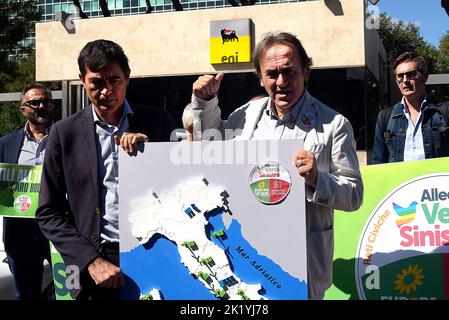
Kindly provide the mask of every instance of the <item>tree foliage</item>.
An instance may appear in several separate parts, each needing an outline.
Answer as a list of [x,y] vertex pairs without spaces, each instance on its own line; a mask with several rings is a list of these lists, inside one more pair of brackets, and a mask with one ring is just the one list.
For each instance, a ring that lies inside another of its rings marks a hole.
[[34,22],[39,20],[40,14],[34,0],[2,0],[0,3],[0,67],[6,59],[9,52],[13,50],[23,50],[24,48],[20,42],[28,36],[34,27]]
[[[40,14],[37,8],[35,1],[23,0],[0,0],[0,92],[14,92],[21,91],[23,87],[26,83],[33,82],[35,78],[35,67],[33,50],[24,46],[21,41],[31,34],[31,32],[34,28],[34,22],[39,20]],[[19,111],[19,102],[2,102],[0,105],[0,135],[3,135],[16,129],[24,125],[24,119]],[[17,57],[21,57],[24,60],[8,61],[8,57],[9,53],[18,53]]]
[[406,24],[401,20],[395,20],[383,12],[380,16],[380,25],[379,34],[390,61],[392,63],[397,56],[406,51],[414,51],[423,56],[428,64],[429,72],[433,73],[436,72],[436,64],[439,54],[438,49],[424,40],[420,33],[418,26],[410,22]]
[[[439,47],[439,53],[436,65],[437,73],[449,73],[449,30],[440,38]],[[444,101],[449,101],[449,85],[444,85],[436,86],[432,91],[432,96],[441,101],[446,100]]]
[[12,68],[7,75],[4,75],[4,92],[13,92],[22,91],[23,87],[27,84],[31,83],[35,81],[35,71],[36,67],[35,60],[35,49],[28,49],[26,55],[22,58],[13,64],[14,68]]
[[[23,59],[13,63],[9,63],[11,69],[1,75],[0,82],[3,82],[4,92],[21,92],[24,86],[27,84],[35,81],[35,57],[34,50],[30,50],[28,55]],[[20,113],[19,109],[20,103],[17,101],[13,102],[0,102],[0,136],[17,129],[23,126],[25,122],[25,118]]]
[[11,53],[18,53],[17,58],[29,52],[30,48],[22,45],[21,41],[31,34],[31,32],[34,28],[34,24],[40,17],[35,1],[25,0],[1,0],[0,3],[0,92],[5,91],[8,83],[12,82],[15,76],[15,70],[17,65],[17,61],[8,61],[8,55]]
[[0,102],[0,137],[19,128],[24,126],[25,122],[25,118],[21,114],[19,108],[20,102]]
[[437,70],[441,73],[449,73],[449,30],[440,38],[439,47],[439,55],[437,61]]
[[[1,75],[0,82],[4,82],[4,92],[21,92],[27,84],[35,82],[35,71],[36,67],[35,62],[35,50],[31,49],[28,49],[28,54],[18,61],[10,64],[15,68],[10,68],[9,72]],[[19,112],[20,102],[16,101],[14,102],[0,102],[0,136],[1,136],[18,128],[23,127],[25,120],[23,116]],[[62,88],[60,82],[44,82],[44,84],[53,90],[58,90]],[[60,119],[61,115],[61,106],[59,101],[55,101],[56,115],[56,119]]]
[[[414,51],[423,56],[427,63],[429,73],[449,73],[449,31],[441,38],[438,48],[425,41],[421,35],[418,26],[412,23],[405,24],[402,20],[395,20],[383,12],[380,16],[380,27],[379,34],[387,54],[388,62],[389,60],[390,66],[398,55],[406,51]],[[443,86],[442,85],[429,87],[432,98],[438,101],[449,100],[449,86]]]

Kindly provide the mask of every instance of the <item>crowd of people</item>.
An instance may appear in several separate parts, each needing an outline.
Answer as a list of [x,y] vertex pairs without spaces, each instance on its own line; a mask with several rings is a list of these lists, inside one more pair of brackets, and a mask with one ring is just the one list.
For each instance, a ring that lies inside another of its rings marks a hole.
[[[79,75],[90,102],[88,107],[70,117],[55,122],[51,91],[40,83],[31,84],[24,87],[20,111],[26,119],[25,127],[0,138],[0,163],[44,165],[36,219],[4,218],[4,242],[10,269],[13,274],[17,300],[40,300],[42,281],[43,261],[50,258],[49,240],[68,264],[80,269],[79,286],[71,289],[72,297],[79,300],[119,300],[119,290],[126,282],[119,263],[119,246],[118,149],[122,148],[129,154],[134,155],[142,143],[169,141],[175,124],[170,114],[158,108],[129,104],[125,97],[131,74],[127,56],[118,44],[107,40],[96,40],[85,44],[78,57]],[[332,271],[334,240],[334,210],[355,211],[362,205],[364,194],[352,125],[346,118],[311,95],[305,87],[311,72],[312,61],[299,39],[290,33],[267,33],[257,45],[254,56],[254,66],[267,96],[258,97],[237,108],[227,119],[222,119],[217,96],[224,73],[200,76],[193,84],[191,102],[185,108],[182,118],[188,141],[209,139],[207,132],[211,129],[222,133],[223,139],[297,139],[303,141],[304,148],[290,151],[297,170],[297,179],[304,178],[305,188],[308,276],[308,299],[322,299],[332,283]],[[403,99],[394,106],[380,112],[376,126],[372,163],[381,163],[418,160],[449,155],[448,106],[431,100],[424,89],[428,74],[425,60],[411,51],[398,56],[394,66],[395,78]],[[232,130],[234,136],[224,135],[225,130]]]

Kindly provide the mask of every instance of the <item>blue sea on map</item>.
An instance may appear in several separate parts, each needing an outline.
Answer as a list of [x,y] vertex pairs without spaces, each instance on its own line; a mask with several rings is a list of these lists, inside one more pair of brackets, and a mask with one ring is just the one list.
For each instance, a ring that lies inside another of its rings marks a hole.
[[[122,299],[138,299],[140,295],[148,293],[151,289],[156,288],[161,292],[163,299],[170,300],[213,300],[217,299],[205,286],[200,280],[194,278],[182,262],[176,244],[163,236],[157,236],[144,245],[140,245],[129,252],[120,253],[121,268],[126,277],[126,285],[122,292]],[[302,280],[294,277],[286,272],[277,264],[267,257],[260,255],[242,235],[241,226],[234,218],[229,227],[225,227],[222,218],[222,212],[211,215],[205,215],[211,224],[205,230],[209,239],[225,251],[233,271],[242,281],[248,284],[262,284],[262,290],[258,292],[267,299],[307,299],[307,284]],[[225,233],[224,237],[217,238],[211,237],[212,233],[222,229]],[[241,253],[245,253],[249,258],[245,258]],[[268,233],[266,241],[270,241]]]

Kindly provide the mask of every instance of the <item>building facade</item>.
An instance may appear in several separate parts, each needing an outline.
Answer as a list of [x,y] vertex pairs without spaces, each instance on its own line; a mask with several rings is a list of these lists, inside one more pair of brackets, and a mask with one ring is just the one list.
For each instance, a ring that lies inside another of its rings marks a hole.
[[[86,42],[100,38],[113,40],[122,46],[130,59],[131,75],[132,79],[128,88],[128,101],[161,107],[170,112],[179,125],[183,108],[189,102],[192,84],[199,75],[222,71],[226,73],[219,96],[224,116],[254,96],[262,93],[252,62],[215,64],[210,62],[211,22],[241,19],[249,19],[251,23],[252,50],[264,33],[271,31],[286,31],[297,35],[313,60],[311,77],[307,89],[315,96],[347,117],[353,125],[359,151],[371,149],[376,115],[383,99],[385,86],[385,55],[377,31],[369,25],[370,18],[365,0],[347,0],[331,1],[323,0],[262,4],[234,7],[219,1],[204,1],[206,10],[198,10],[200,1],[193,10],[173,11],[171,4],[160,4],[162,12],[157,12],[158,2],[152,14],[143,14],[145,1],[118,1],[108,0],[111,17],[102,17],[101,12],[93,3],[99,1],[84,1],[84,5],[90,4],[91,19],[78,19],[76,13],[61,21],[50,20],[36,24],[36,75],[38,81],[63,81],[63,102],[65,115],[70,115],[88,104],[78,78],[77,55]],[[65,3],[71,11],[68,1],[46,0],[44,19],[50,18]],[[185,1],[182,6],[190,6],[193,2]]]
[[[74,5],[72,0],[37,0],[39,9],[42,15],[41,21],[52,21],[55,13],[59,11],[64,11],[79,17],[78,9]],[[107,0],[108,8],[112,16],[134,15],[146,13],[146,0]],[[179,0],[184,10],[192,10],[211,9],[231,7],[231,3],[227,0]],[[100,7],[99,0],[80,0],[80,4],[83,11],[89,18],[102,17],[102,13]],[[169,12],[174,11],[173,5],[171,0],[149,0],[153,9],[153,13]],[[254,5],[260,5],[309,1],[318,1],[316,0],[257,0]]]
[[[73,0],[35,0],[39,11],[41,15],[40,22],[54,21],[56,12],[65,12],[75,19],[80,18],[79,9],[74,5]],[[107,0],[108,8],[111,16],[117,16],[146,14],[147,11],[146,0]],[[232,6],[228,0],[179,0],[184,10],[193,10],[212,9],[228,7]],[[81,8],[88,18],[96,18],[103,17],[99,2],[99,0],[79,0]],[[171,12],[175,10],[171,0],[149,0],[152,7],[152,13]],[[257,0],[253,5],[262,5],[294,2],[313,1],[318,0]],[[32,32],[27,38],[22,41],[22,45],[26,47],[30,46],[35,47],[35,32]],[[18,52],[10,52],[10,59],[14,59],[18,57]]]

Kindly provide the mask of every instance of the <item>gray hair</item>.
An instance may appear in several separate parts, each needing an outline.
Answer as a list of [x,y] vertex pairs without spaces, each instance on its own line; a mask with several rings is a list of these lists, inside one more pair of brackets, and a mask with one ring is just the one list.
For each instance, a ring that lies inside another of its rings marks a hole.
[[37,83],[31,83],[26,85],[22,91],[21,95],[21,99],[22,103],[24,102],[24,98],[26,93],[31,90],[34,89],[38,89],[44,91],[46,96],[51,100],[52,100],[52,94],[50,89],[46,86],[41,83],[35,82]]
[[395,61],[393,66],[395,75],[396,73],[396,69],[399,64],[409,61],[417,63],[419,71],[427,73],[427,64],[424,58],[416,53],[416,52],[409,51],[403,53],[397,57]]
[[182,121],[184,129],[186,129],[186,131],[188,127],[193,124],[193,105],[194,104],[190,103],[185,106],[182,116]]
[[280,32],[276,33],[270,32],[263,35],[262,39],[257,45],[255,50],[254,59],[254,65],[256,69],[258,75],[260,76],[260,63],[265,50],[277,44],[285,44],[290,45],[295,48],[300,58],[301,65],[304,70],[309,69],[312,64],[312,60],[307,54],[299,39],[292,34],[285,32]]

